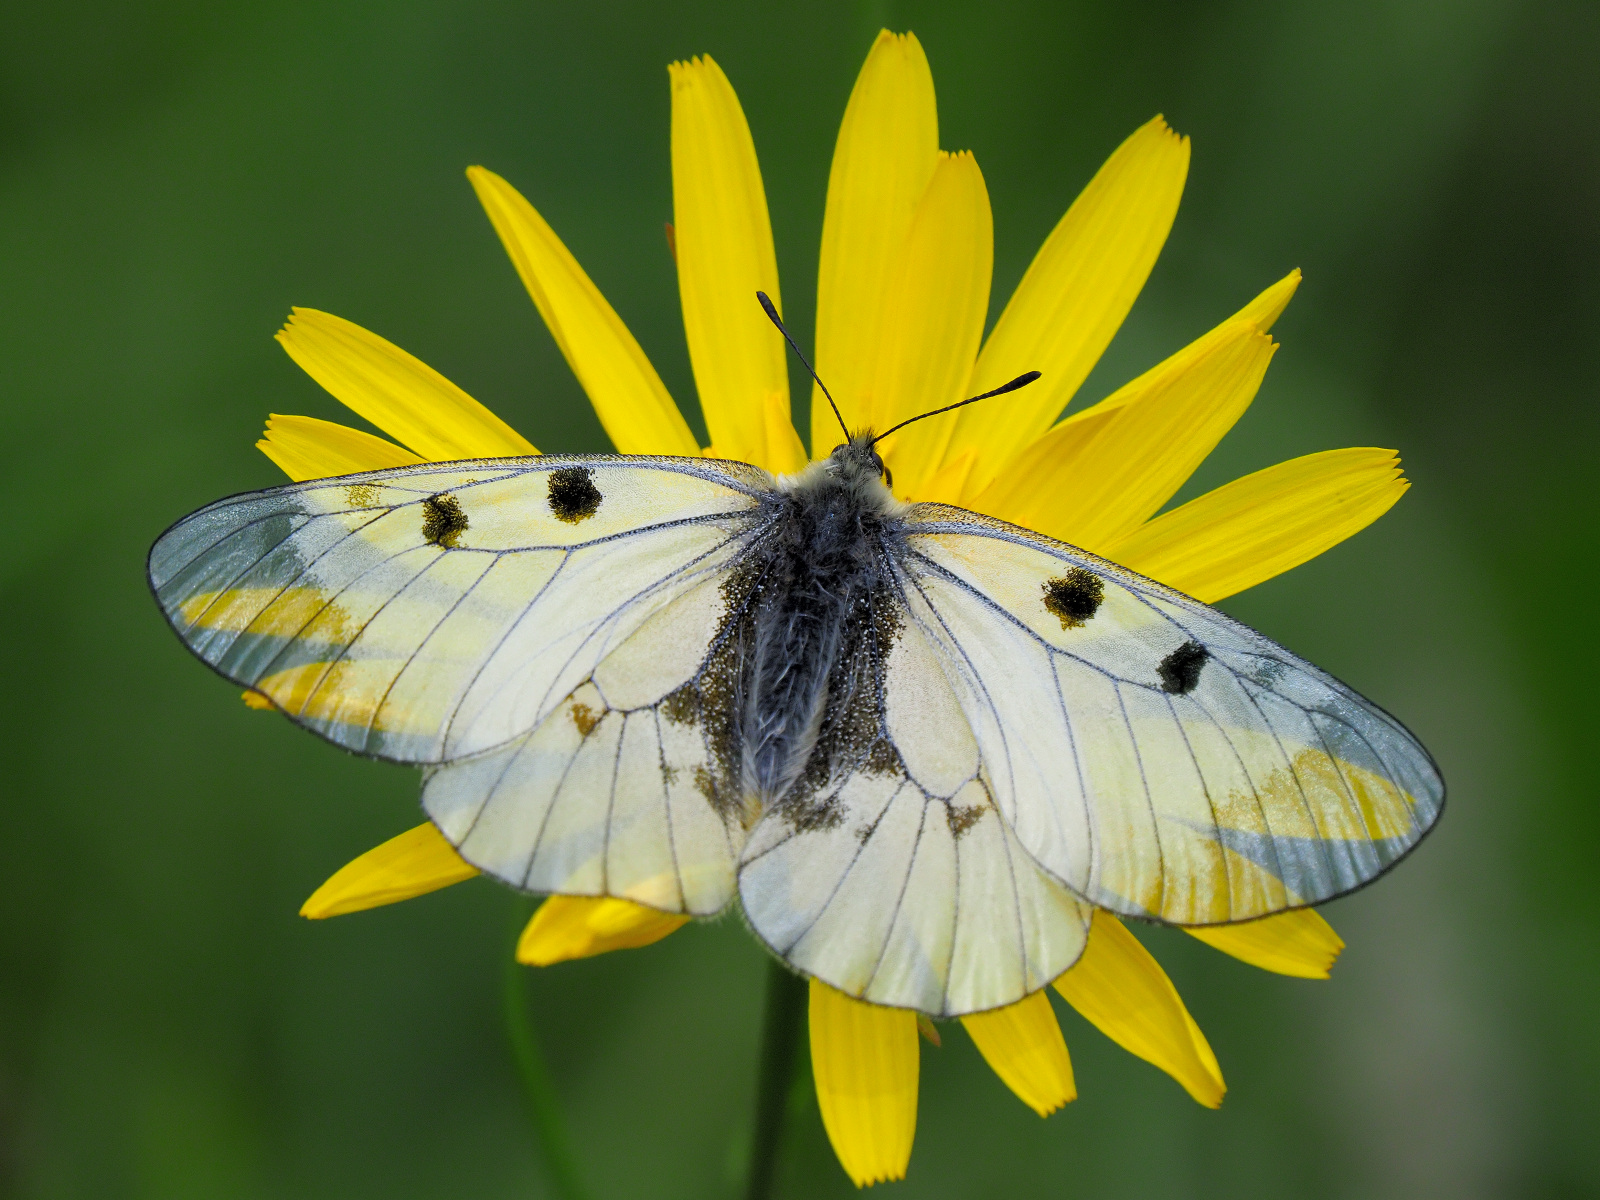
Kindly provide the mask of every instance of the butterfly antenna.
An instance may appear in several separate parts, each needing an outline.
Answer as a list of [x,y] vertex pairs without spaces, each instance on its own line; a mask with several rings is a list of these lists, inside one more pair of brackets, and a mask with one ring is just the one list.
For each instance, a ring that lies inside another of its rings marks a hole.
[[951,405],[920,414],[899,423],[873,438],[873,444],[903,427],[917,421],[962,407],[969,404],[1016,390],[1037,380],[1042,374],[1036,370],[1027,372],[992,390]]
[[832,396],[783,324],[771,300],[763,291],[757,290],[756,296],[766,314],[779,331],[820,388],[826,398],[848,441],[851,436]]

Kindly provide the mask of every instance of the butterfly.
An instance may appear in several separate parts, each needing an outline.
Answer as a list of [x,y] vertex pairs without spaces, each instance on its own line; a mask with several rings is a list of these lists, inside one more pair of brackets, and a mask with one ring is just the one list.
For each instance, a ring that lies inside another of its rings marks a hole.
[[[871,432],[848,432],[830,456],[784,478],[740,462],[649,456],[549,455],[413,465],[281,486],[217,501],[178,522],[153,545],[148,574],[158,604],[184,643],[216,672],[264,697],[297,724],[351,752],[422,768],[422,807],[467,862],[523,891],[618,897],[673,913],[712,916],[736,901],[761,941],[794,968],[862,1000],[950,1017],[1009,1004],[1051,982],[1082,954],[1093,909],[1189,926],[1242,921],[1330,899],[1373,880],[1416,845],[1442,812],[1444,784],[1427,751],[1398,721],[1339,681],[1212,607],[1082,550],[975,512],[894,498]],[[1025,386],[1033,372],[975,400]]]

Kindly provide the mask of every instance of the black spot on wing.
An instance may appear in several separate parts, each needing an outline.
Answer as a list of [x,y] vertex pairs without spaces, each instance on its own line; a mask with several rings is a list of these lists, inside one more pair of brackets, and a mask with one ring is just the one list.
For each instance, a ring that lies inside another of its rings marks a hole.
[[593,481],[592,471],[584,466],[557,469],[550,474],[548,485],[548,500],[553,515],[564,523],[575,524],[595,515],[603,498]]
[[1104,599],[1104,588],[1101,579],[1091,571],[1081,567],[1073,567],[1065,576],[1049,580],[1043,585],[1044,607],[1060,618],[1063,629],[1080,627],[1095,615]]
[[426,498],[422,504],[423,521],[422,534],[427,542],[446,548],[455,548],[460,535],[468,528],[469,521],[458,500],[449,494],[441,493]]
[[1194,689],[1198,684],[1202,668],[1209,656],[1208,650],[1197,642],[1189,640],[1161,660],[1157,668],[1163,690],[1172,694],[1186,694]]

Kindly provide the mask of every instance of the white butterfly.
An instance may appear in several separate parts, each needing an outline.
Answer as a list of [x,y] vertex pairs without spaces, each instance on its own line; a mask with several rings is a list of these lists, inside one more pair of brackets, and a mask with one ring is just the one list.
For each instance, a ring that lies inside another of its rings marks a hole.
[[1441,813],[1444,786],[1428,754],[1397,721],[1328,675],[1210,607],[1066,544],[958,508],[893,500],[868,436],[861,434],[797,475],[776,479],[752,465],[687,458],[547,456],[416,465],[279,487],[218,502],[177,523],[151,550],[150,582],[167,617],[197,656],[316,733],[353,752],[424,767],[423,807],[468,863],[527,891],[621,897],[671,912],[709,916],[738,898],[753,930],[789,964],[855,997],[947,1017],[1008,1004],[1052,981],[1082,953],[1091,906],[1187,926],[1239,921],[1329,899],[1372,880],[1416,844]]

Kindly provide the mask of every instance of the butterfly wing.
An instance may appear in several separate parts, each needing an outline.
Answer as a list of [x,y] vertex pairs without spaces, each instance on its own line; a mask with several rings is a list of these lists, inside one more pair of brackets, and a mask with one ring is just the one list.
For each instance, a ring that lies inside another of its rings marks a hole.
[[810,768],[783,800],[756,823],[740,859],[739,890],[746,917],[759,936],[790,964],[859,999],[953,1016],[1010,1003],[1044,986],[1076,961],[1085,943],[1089,909],[1032,861],[996,808],[982,754],[950,681],[962,669],[939,638],[928,636],[918,597],[899,588],[873,595],[875,626],[883,633],[838,667],[830,683],[831,703]]
[[996,804],[1020,843],[1045,870],[1089,901],[1117,912],[1191,925],[1240,921],[1333,898],[1371,881],[1416,845],[1443,810],[1443,782],[1425,749],[1395,719],[1322,671],[1205,604],[1062,543],[958,509],[924,504],[912,510],[903,573],[920,602],[910,609],[924,635],[942,644],[952,686],[976,740]]
[[[172,527],[151,550],[150,579],[160,605],[186,645],[221,674],[267,697],[297,723],[354,752],[434,768],[425,788],[427,809],[470,862],[519,886],[540,890],[622,895],[676,911],[715,912],[730,895],[734,848],[709,781],[720,766],[703,731],[675,725],[665,698],[702,667],[724,607],[719,583],[750,538],[759,535],[770,480],[755,468],[699,460],[547,456],[404,467],[275,488],[214,503]],[[560,804],[518,775],[535,762],[555,785]],[[484,786],[486,773],[504,766],[500,791]],[[520,796],[510,815],[496,797]]]

